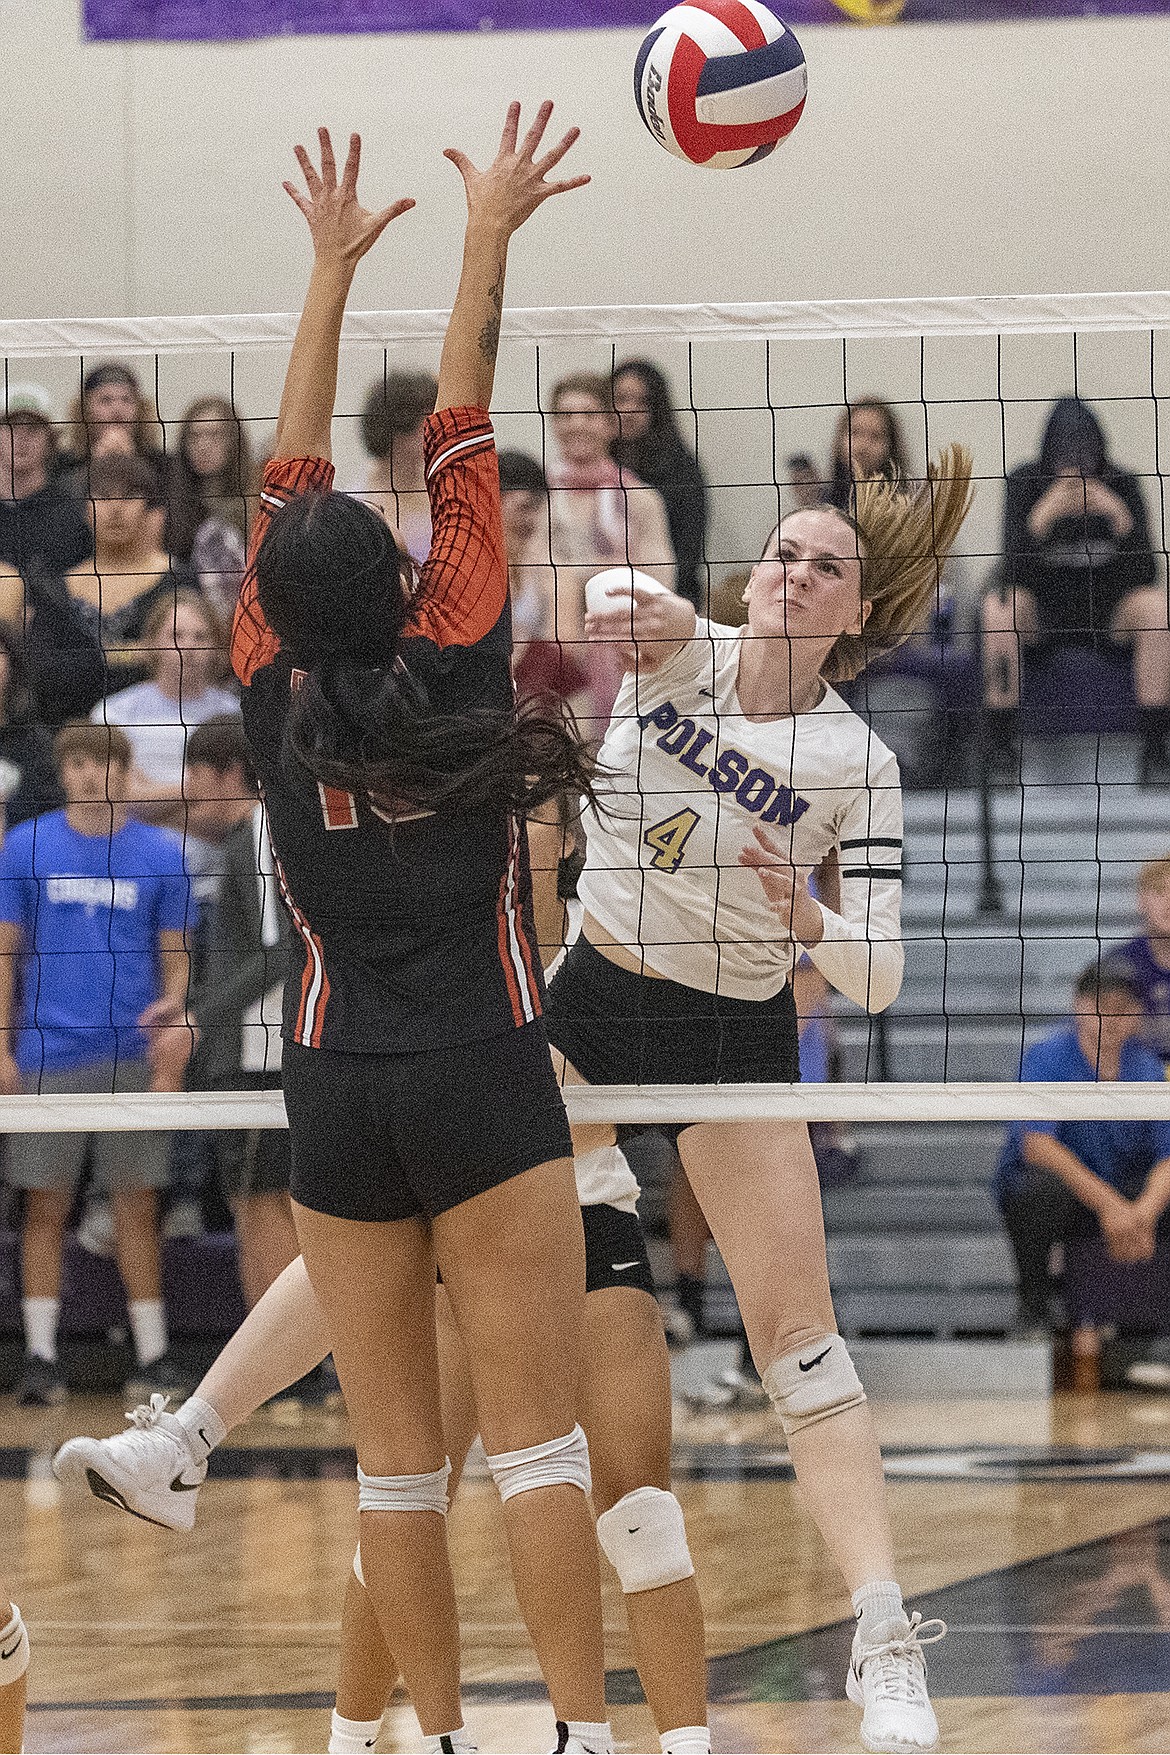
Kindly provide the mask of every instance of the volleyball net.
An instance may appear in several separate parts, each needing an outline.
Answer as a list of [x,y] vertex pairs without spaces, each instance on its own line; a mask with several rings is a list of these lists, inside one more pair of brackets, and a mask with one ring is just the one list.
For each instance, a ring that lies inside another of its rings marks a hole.
[[[1170,724],[1166,474],[1170,380],[1170,293],[510,311],[504,320],[493,417],[500,451],[540,467],[552,510],[538,510],[513,595],[519,649],[544,645],[589,666],[579,618],[585,577],[628,561],[688,588],[716,623],[741,621],[743,582],[780,518],[896,461],[912,481],[950,443],[972,452],[977,496],[923,627],[849,689],[847,699],[898,757],[904,781],[904,981],[896,1002],[874,1017],[812,980],[800,989],[809,1082],[792,1086],[565,1088],[571,1118],[635,1123],[736,1118],[927,1122],[1170,1118],[1170,1083],[1019,1084],[1022,1051],[1069,1019],[1076,981],[1088,969],[1124,970],[1142,991],[1133,1027],[1170,1060],[1170,969],[1133,951],[1170,876],[1170,766],[1157,759]],[[0,439],[46,416],[92,523],[100,502],[143,493],[95,463],[134,447],[164,459],[152,505],[156,546],[184,491],[200,512],[172,553],[177,579],[224,610],[238,581],[240,535],[256,502],[255,462],[270,448],[294,316],[0,322]],[[156,653],[124,613],[135,594],[106,531],[104,552],[84,589],[23,555],[0,573],[0,609],[40,670],[38,712],[51,723],[82,713],[119,724],[113,695],[152,680]],[[346,317],[333,444],[338,487],[376,497],[410,546],[425,554],[425,495],[410,463],[410,427],[438,361],[446,312],[372,313]],[[282,1126],[280,1092],[62,1093],[57,1089],[0,1098],[0,1131]],[[567,456],[566,411],[586,416],[597,383],[609,391],[631,360],[663,373],[677,430],[705,479],[667,479],[663,499],[631,484],[637,408],[620,413],[600,454]],[[159,764],[141,812],[183,839],[196,911],[212,905],[218,859],[184,793],[183,750],[192,733],[180,699],[174,714],[126,720],[138,765]],[[46,629],[55,620],[117,642],[91,702]],[[97,366],[127,366],[143,399],[132,420],[88,408]],[[17,530],[28,463],[15,436],[0,445],[0,530]],[[15,1009],[36,988],[55,949],[34,939],[10,956]],[[230,682],[190,657],[211,635],[195,633],[180,658],[205,694]],[[671,545],[632,532],[641,504],[658,505]],[[109,895],[76,893],[79,908],[110,909],[119,877],[110,868]],[[199,437],[222,443],[219,465],[200,478]],[[609,440],[621,442],[628,473],[612,485]]]

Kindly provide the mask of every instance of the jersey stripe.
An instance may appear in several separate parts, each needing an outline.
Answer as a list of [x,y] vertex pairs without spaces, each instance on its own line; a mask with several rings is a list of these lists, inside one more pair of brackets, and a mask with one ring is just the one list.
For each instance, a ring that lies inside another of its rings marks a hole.
[[429,482],[440,469],[455,458],[480,447],[489,448],[494,441],[491,429],[463,438],[448,446],[435,457],[426,472],[426,478]]
[[539,1014],[539,1005],[533,990],[531,966],[527,962],[522,946],[523,934],[516,903],[520,848],[519,835],[516,821],[514,817],[510,821],[509,857],[501,881],[499,907],[498,938],[500,957],[516,1027],[534,1020]]
[[301,984],[301,997],[293,1033],[295,1042],[302,1046],[320,1047],[330,989],[325,963],[323,946],[292,897],[282,865],[274,850],[274,865],[282,897],[305,947],[306,957]]
[[887,879],[893,882],[902,882],[902,873],[899,867],[893,866],[861,866],[841,869],[840,875],[842,879],[862,878],[871,879]]
[[902,837],[873,836],[875,837],[858,838],[843,840],[838,844],[839,851],[846,851],[868,847],[885,847],[901,849],[903,845]]

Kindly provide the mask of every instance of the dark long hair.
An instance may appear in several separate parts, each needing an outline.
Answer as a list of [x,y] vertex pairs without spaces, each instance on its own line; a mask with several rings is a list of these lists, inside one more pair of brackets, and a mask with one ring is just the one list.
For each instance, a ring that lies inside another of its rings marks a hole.
[[283,760],[315,781],[368,795],[391,821],[427,811],[486,808],[525,811],[568,791],[593,799],[598,767],[570,721],[538,710],[471,706],[452,713],[433,703],[421,682],[411,675],[399,655],[413,575],[383,518],[361,502],[336,492],[299,496],[274,517],[255,560],[259,602],[266,620],[304,676],[287,719]]
[[636,357],[617,364],[613,373],[613,383],[628,372],[642,379],[648,408],[649,422],[645,435],[636,439],[617,438],[611,449],[615,461],[651,485],[670,483],[696,469],[695,456],[684,441],[672,403],[669,385],[662,371],[651,362]]

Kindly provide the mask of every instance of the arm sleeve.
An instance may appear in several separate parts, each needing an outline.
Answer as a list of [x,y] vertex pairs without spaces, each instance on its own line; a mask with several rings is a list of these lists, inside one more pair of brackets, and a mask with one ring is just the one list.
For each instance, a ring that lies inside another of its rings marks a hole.
[[329,461],[320,458],[274,459],[265,467],[259,504],[249,539],[247,566],[234,617],[231,647],[232,666],[240,683],[247,688],[258,670],[271,662],[279,648],[279,641],[265,620],[259,604],[255,570],[256,556],[275,512],[292,499],[306,492],[327,492],[333,487],[334,469]]
[[859,787],[845,812],[839,830],[840,912],[818,903],[824,922],[824,936],[819,944],[808,948],[809,959],[839,992],[871,1013],[884,1010],[896,999],[902,983],[904,960],[900,917],[903,837],[901,792],[896,760],[888,753],[864,787]]
[[1128,590],[1143,587],[1156,579],[1156,564],[1151,545],[1146,502],[1140,481],[1133,475],[1124,473],[1109,484],[1124,502],[1133,520],[1132,528],[1121,545],[1121,551],[1116,562],[1118,583]]
[[500,505],[499,479],[493,430],[487,411],[477,408],[449,408],[427,418],[423,432],[426,477],[432,515],[432,545],[403,634],[424,637],[440,647],[471,646],[485,638],[500,620],[508,598],[508,571]]
[[10,832],[0,850],[0,922],[25,927],[29,911],[26,907],[31,876],[25,851],[29,844],[24,837]]

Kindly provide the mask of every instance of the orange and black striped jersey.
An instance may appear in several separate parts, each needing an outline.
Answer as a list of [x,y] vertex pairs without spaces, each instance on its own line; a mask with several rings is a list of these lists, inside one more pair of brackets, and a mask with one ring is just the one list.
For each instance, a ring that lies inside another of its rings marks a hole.
[[[285,988],[284,1034],[288,1041],[352,1052],[404,1052],[474,1041],[529,1022],[541,1013],[543,989],[531,915],[531,886],[524,825],[504,810],[444,811],[390,827],[368,797],[313,785],[281,762],[289,706],[300,672],[262,616],[252,564],[272,516],[293,496],[332,489],[333,466],[322,459],[293,459],[268,464],[233,631],[232,662],[244,692],[245,725],[260,776],[281,889],[304,957]],[[458,714],[477,708],[510,708],[514,702],[508,581],[493,430],[485,410],[445,410],[425,423],[425,457],[433,524],[432,548],[413,597],[400,648],[401,659],[436,711]]]

